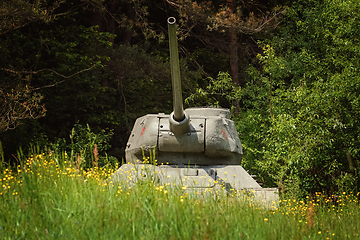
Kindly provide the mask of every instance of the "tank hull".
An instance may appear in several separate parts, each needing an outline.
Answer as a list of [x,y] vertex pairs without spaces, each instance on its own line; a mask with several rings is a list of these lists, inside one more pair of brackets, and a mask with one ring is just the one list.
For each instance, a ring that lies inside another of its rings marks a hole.
[[239,197],[244,196],[250,197],[250,201],[255,201],[268,208],[273,208],[277,206],[279,198],[277,188],[263,188],[239,165],[217,165],[197,166],[191,165],[187,166],[171,165],[161,165],[139,164],[128,163],[121,166],[121,167],[113,176],[113,181],[127,181],[130,185],[135,183],[141,178],[152,177],[154,181],[163,186],[180,186],[188,192],[193,193],[193,196],[206,194],[211,196],[218,195],[222,193],[229,193],[238,195]]

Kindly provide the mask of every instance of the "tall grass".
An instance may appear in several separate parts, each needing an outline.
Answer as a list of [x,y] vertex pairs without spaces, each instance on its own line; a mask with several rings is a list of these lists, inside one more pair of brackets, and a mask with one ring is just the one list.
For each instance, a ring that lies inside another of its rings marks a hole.
[[118,166],[109,166],[105,168],[96,167],[85,169],[78,168],[75,163],[70,161],[65,152],[47,154],[34,154],[28,158],[20,157],[21,163],[14,169],[5,169],[1,174],[0,207],[0,239],[359,239],[360,220],[360,212],[357,194],[345,193],[335,196],[324,196],[320,194],[302,201],[294,199],[282,200],[276,210],[265,209],[253,202],[239,199],[232,196],[206,197],[193,196],[179,187],[161,186],[146,178],[132,185],[111,182],[111,176]]

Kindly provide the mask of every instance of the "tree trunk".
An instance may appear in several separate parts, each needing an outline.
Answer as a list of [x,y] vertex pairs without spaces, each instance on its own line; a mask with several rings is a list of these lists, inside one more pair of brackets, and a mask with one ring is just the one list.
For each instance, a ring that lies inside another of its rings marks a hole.
[[[122,38],[122,43],[125,45],[130,45],[133,36],[133,32],[131,28],[129,27],[125,27],[123,31]],[[124,3],[124,5],[123,7],[125,11],[126,17],[134,22],[135,21],[135,17],[134,6],[130,3]]]
[[[116,0],[112,0],[109,5],[108,24],[107,29],[110,34],[115,34],[116,30],[116,25],[114,17],[116,15],[117,7]],[[110,42],[113,44],[114,44],[114,39],[115,38],[111,37],[107,40]]]
[[102,14],[101,10],[97,9],[96,8],[92,14],[91,19],[91,26],[97,26],[100,28],[96,29],[100,32],[102,32],[103,28],[102,30]]
[[229,39],[230,37],[229,45],[229,49],[230,69],[230,74],[232,78],[233,83],[237,86],[241,85],[240,84],[239,75],[239,66],[238,47],[238,41],[236,29],[232,28],[229,31]]
[[[238,45],[237,30],[235,26],[229,28],[229,47],[228,51],[230,60],[230,74],[232,78],[233,83],[238,87],[240,83],[239,78],[239,69],[238,64],[239,66],[238,49]],[[234,0],[226,0],[226,2],[230,16],[236,14],[236,9],[235,5]],[[232,18],[231,16],[230,19]]]
[[[235,26],[234,27],[230,27],[229,32],[229,44],[228,49],[230,64],[230,75],[235,86],[239,86],[240,85],[239,74],[239,66],[238,47],[238,43],[237,30]],[[233,0],[226,0],[226,3],[228,7],[230,15],[236,14],[236,10],[235,5]],[[234,99],[232,104],[235,106],[234,112],[237,116],[238,113],[239,115],[240,107],[238,99]]]

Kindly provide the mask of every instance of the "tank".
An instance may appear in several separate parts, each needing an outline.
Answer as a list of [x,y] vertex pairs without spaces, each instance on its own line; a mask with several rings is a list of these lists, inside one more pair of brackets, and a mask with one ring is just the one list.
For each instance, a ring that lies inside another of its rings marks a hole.
[[[120,180],[123,174],[133,176],[132,181],[136,181],[137,176],[145,176],[147,173],[136,174],[137,169],[147,169],[154,173],[156,178],[161,184],[176,183],[183,185],[189,191],[205,192],[211,189],[223,189],[227,191],[250,192],[255,198],[268,204],[272,204],[278,200],[277,188],[263,188],[240,166],[243,152],[241,142],[234,123],[230,118],[230,110],[222,108],[199,107],[184,109],[182,97],[176,26],[176,20],[173,16],[167,19],[168,25],[173,101],[173,112],[169,114],[162,113],[145,115],[136,120],[125,149],[125,162],[114,175],[116,180]],[[151,156],[156,160],[156,164],[147,164],[143,156]]]

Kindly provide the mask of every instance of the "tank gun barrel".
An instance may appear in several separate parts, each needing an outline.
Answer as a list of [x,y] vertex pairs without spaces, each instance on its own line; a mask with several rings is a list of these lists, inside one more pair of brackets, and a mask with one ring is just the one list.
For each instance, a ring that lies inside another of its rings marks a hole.
[[172,79],[173,99],[174,119],[177,121],[182,121],[185,116],[183,106],[182,97],[181,84],[180,71],[179,62],[178,45],[176,31],[176,19],[173,17],[169,17],[167,21],[168,23],[169,46],[170,53],[171,75]]
[[183,106],[181,86],[180,69],[179,62],[178,45],[176,31],[176,20],[174,17],[170,17],[167,19],[168,25],[169,44],[170,56],[171,72],[173,95],[173,107],[174,111],[170,115],[169,120],[170,126],[170,130],[176,135],[180,135],[185,134],[190,132],[190,124],[189,117],[184,110]]

